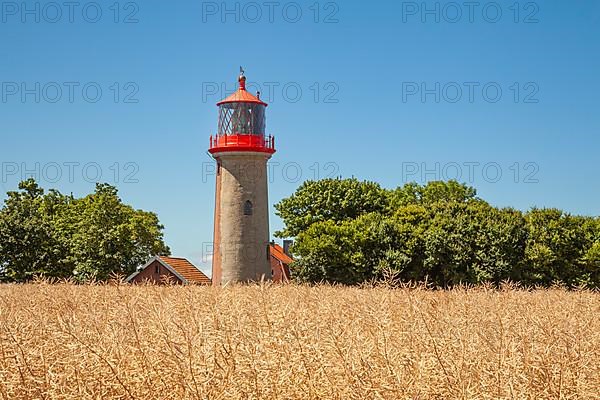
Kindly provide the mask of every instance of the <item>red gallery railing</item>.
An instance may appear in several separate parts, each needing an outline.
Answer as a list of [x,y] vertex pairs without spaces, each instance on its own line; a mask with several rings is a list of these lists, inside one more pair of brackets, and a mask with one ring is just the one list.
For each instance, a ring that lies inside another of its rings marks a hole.
[[227,151],[256,151],[270,153],[275,153],[275,140],[274,136],[268,136],[244,134],[245,135],[230,135],[210,136],[210,143],[209,152],[213,153]]

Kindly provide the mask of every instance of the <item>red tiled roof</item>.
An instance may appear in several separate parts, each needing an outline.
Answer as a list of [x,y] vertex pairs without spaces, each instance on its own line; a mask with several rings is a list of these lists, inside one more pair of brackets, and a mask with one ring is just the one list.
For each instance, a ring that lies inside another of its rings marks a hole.
[[211,284],[211,280],[196,267],[186,259],[182,258],[168,257],[164,256],[160,256],[161,260],[166,263],[170,266],[179,274],[185,278],[188,282],[192,283],[207,284]]
[[271,243],[270,248],[270,254],[278,260],[282,262],[284,264],[288,265],[292,263],[293,259],[286,254],[284,252],[283,248],[278,244]]

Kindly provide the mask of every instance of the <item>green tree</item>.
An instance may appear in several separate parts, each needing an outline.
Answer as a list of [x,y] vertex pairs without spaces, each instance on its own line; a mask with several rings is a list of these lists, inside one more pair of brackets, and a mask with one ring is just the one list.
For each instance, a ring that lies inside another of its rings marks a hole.
[[80,199],[62,195],[56,191],[51,191],[47,194],[31,179],[20,184],[21,192],[10,192],[3,208],[0,212],[0,263],[4,280],[23,282],[35,276],[64,278],[71,277],[84,281],[91,279],[105,280],[113,273],[129,274],[153,255],[170,253],[163,241],[163,227],[154,213],[134,209],[121,201],[116,188],[105,184],[98,184],[94,193]]
[[7,193],[8,197],[3,208],[0,212],[0,279],[6,281],[24,281],[30,279],[35,275],[44,275],[54,277],[60,276],[64,273],[61,258],[61,245],[52,228],[53,221],[59,208],[66,202],[65,197],[53,191],[46,195],[32,178],[19,184],[20,191]]
[[424,279],[423,267],[425,255],[425,244],[424,237],[429,225],[430,215],[427,208],[419,204],[411,204],[398,208],[395,213],[391,218],[387,218],[388,224],[392,226],[394,234],[388,234],[381,239],[385,241],[383,257],[379,261],[374,272],[376,277],[384,277],[387,273],[391,272],[399,278],[403,280],[416,281]]
[[439,202],[468,202],[473,200],[477,200],[475,189],[459,182],[452,180],[447,182],[439,181],[432,181],[423,186],[413,183],[408,183],[401,187],[388,191],[389,202],[389,210],[392,213],[402,207],[413,204],[433,204]]
[[[592,275],[586,275],[594,272],[594,268],[596,253],[594,247],[597,236],[597,226],[591,218],[571,215],[557,209],[532,209],[526,216],[529,235],[525,257],[525,267],[522,271],[520,279],[526,283],[547,285],[557,281],[570,286],[585,283],[590,279]],[[586,273],[586,267],[592,268]]]
[[163,226],[159,224],[156,214],[134,209],[130,206],[123,204],[115,187],[104,184],[97,184],[95,193],[73,201],[61,224],[62,231],[70,231],[67,237],[74,266],[73,272],[78,279],[106,279],[113,273],[128,274],[134,271],[137,266],[144,263],[150,256],[158,254],[168,254],[169,250],[163,242]]
[[395,241],[394,237],[395,233],[391,222],[382,215],[377,213],[369,213],[352,220],[348,220],[337,223],[333,221],[315,222],[307,230],[300,233],[294,246],[294,252],[300,258],[294,264],[294,275],[297,280],[308,282],[323,282],[350,284],[356,284],[372,278],[375,274],[378,266],[388,250],[392,249],[391,244]]
[[314,222],[327,221],[340,222],[354,219],[363,214],[374,212],[382,212],[386,209],[387,203],[386,191],[377,184],[372,182],[363,182],[354,179],[325,179],[317,181],[307,181],[302,184],[293,195],[275,205],[277,215],[281,217],[285,225],[285,229],[275,233],[279,237],[294,237],[310,227]]
[[583,262],[584,270],[582,274],[578,279],[578,283],[583,284],[594,287],[600,287],[600,240],[596,240],[590,247],[586,252],[582,260]]
[[587,285],[593,287],[600,287],[600,218],[586,218],[584,227],[585,227],[587,247],[583,256],[580,261],[583,270],[578,278],[578,283]]
[[461,283],[474,283],[491,282],[498,283],[503,280],[512,278],[523,257],[527,235],[525,220],[520,212],[512,209],[497,209],[483,202],[472,202],[470,203],[438,203],[427,208],[431,216],[426,220],[428,227],[424,231],[423,237],[425,250],[422,270],[436,285],[445,286]]
[[316,282],[321,281],[353,284],[384,276],[390,271],[403,280],[422,281],[426,279],[438,286],[444,287],[462,283],[500,282],[509,279],[528,284],[548,285],[558,281],[570,286],[582,284],[600,287],[600,220],[596,218],[573,216],[556,209],[534,209],[525,214],[517,210],[495,208],[478,197],[475,189],[455,181],[429,183],[425,185],[410,183],[393,190],[386,190],[373,183],[339,179],[304,183],[292,197],[280,202],[276,207],[286,226],[280,235],[297,237],[292,249],[297,260],[292,264],[292,274],[302,281]]

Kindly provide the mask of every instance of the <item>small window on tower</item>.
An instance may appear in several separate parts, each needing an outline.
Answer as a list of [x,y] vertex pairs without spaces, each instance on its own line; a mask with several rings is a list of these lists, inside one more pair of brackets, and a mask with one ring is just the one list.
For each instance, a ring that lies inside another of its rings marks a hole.
[[244,207],[244,215],[245,215],[249,216],[253,214],[253,206],[252,202],[248,200],[248,201],[245,202]]

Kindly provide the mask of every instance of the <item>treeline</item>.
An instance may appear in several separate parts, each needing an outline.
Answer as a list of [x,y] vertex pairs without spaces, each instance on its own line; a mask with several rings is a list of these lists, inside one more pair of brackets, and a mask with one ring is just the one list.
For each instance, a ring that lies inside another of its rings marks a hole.
[[423,186],[411,182],[394,190],[387,190],[372,182],[362,182],[355,179],[327,179],[306,182],[291,196],[276,205],[277,213],[285,222],[285,230],[275,233],[280,237],[294,237],[296,242],[291,249],[297,260],[292,264],[292,273],[298,281],[354,284],[390,276],[406,281],[428,281],[439,287],[446,287],[461,283],[478,284],[486,282],[499,283],[507,279],[527,285],[551,285],[557,283],[572,287],[581,285],[600,287],[600,219],[569,214],[557,209],[533,209],[525,213],[511,208],[496,208],[477,197],[475,189],[456,182],[431,182]]
[[46,194],[32,178],[19,184],[19,191],[10,192],[0,213],[0,282],[25,282],[35,277],[63,279],[67,278],[83,282],[91,280],[106,280],[113,274],[127,275],[135,271],[136,267],[146,262],[151,255],[168,254],[169,250],[163,241],[163,227],[154,213],[136,210],[122,202],[115,187],[105,184],[98,184],[94,193],[82,198],[76,198],[71,195],[64,195],[53,189]]

